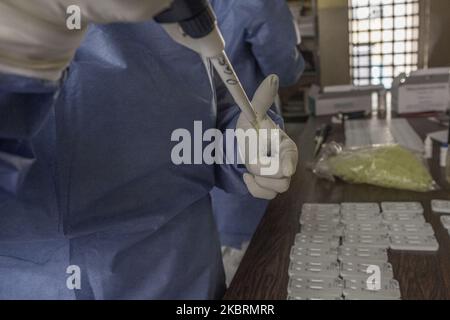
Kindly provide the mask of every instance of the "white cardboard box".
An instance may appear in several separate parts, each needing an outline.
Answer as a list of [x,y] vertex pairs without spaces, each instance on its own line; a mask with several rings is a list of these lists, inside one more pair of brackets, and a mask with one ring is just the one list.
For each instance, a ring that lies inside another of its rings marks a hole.
[[367,86],[363,87],[349,86],[337,86],[335,87],[327,87],[321,92],[318,87],[313,88],[310,90],[309,99],[310,113],[317,116],[331,115],[340,113],[363,112],[369,113],[373,110],[374,95],[383,91],[385,87],[379,86]]
[[450,98],[450,88],[449,84],[450,76],[450,68],[435,68],[437,69],[420,70],[412,73],[408,76],[402,75],[394,80],[392,91],[392,103],[393,111],[399,114],[417,113],[424,112],[434,112],[432,111],[444,112],[449,108]]

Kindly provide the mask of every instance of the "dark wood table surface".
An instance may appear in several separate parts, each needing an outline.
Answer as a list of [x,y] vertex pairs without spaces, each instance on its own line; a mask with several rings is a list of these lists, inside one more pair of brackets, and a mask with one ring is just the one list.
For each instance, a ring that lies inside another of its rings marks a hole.
[[[305,203],[377,202],[388,201],[420,201],[424,207],[426,220],[432,224],[440,247],[438,252],[434,253],[395,251],[389,250],[389,261],[393,266],[395,278],[399,281],[403,299],[450,299],[450,236],[441,224],[439,215],[431,211],[430,200],[435,199],[450,199],[449,185],[445,181],[444,170],[438,166],[439,147],[435,144],[433,160],[429,161],[432,175],[443,189],[427,193],[419,193],[387,189],[366,185],[353,185],[342,182],[334,183],[319,179],[306,167],[312,158],[316,128],[321,124],[330,121],[326,118],[314,118],[310,119],[301,135],[292,137],[299,147],[300,158],[298,170],[292,181],[290,190],[272,201],[254,236],[232,283],[226,294],[224,299],[286,299],[287,293],[289,257],[290,249],[300,228],[299,221],[301,207]],[[411,125],[424,140],[427,133],[446,129],[441,126],[424,118],[407,118]],[[344,142],[344,131],[342,125],[333,125],[333,131],[329,140]]]

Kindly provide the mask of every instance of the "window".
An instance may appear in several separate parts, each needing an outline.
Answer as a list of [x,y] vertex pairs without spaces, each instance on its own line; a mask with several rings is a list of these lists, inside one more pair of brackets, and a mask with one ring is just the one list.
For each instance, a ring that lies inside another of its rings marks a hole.
[[390,89],[393,78],[404,72],[408,73],[417,69],[418,61],[419,17],[419,0],[349,0],[350,59],[352,81],[356,85],[377,85],[381,84]]

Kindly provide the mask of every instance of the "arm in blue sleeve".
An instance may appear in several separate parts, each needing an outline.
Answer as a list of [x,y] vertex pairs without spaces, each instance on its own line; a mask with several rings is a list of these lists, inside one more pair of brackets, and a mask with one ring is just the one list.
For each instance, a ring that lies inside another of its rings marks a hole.
[[51,82],[11,75],[0,74],[0,189],[8,192],[15,193],[17,192],[25,177],[35,160],[32,148],[31,140],[39,130],[45,121],[52,107],[57,95],[59,84]]
[[293,17],[285,0],[251,0],[252,9],[252,19],[246,30],[246,40],[250,45],[260,68],[265,76],[272,74],[278,74],[280,81],[280,86],[284,87],[294,85],[299,79],[305,68],[305,62],[298,48],[300,40]]
[[[241,113],[239,108],[234,101],[223,82],[216,76],[214,83],[216,91],[217,111],[217,128],[223,132],[224,134],[227,129],[235,130],[238,119]],[[240,165],[236,162],[232,164],[226,164],[216,165],[215,170],[216,182],[216,186],[228,193],[244,195],[250,195],[246,186],[243,180],[243,174],[247,172],[247,171],[244,165]],[[284,127],[284,123],[282,117],[270,109],[267,114],[282,128]],[[223,145],[223,149],[225,153],[235,159],[238,151],[237,141],[234,144],[234,150],[226,150],[226,138],[224,138]],[[225,133],[223,136],[226,137]]]

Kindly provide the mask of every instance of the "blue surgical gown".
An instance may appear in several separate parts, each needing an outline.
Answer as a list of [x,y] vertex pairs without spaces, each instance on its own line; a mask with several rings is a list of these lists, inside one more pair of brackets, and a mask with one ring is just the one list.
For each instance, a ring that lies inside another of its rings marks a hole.
[[[271,74],[278,74],[281,87],[295,84],[304,70],[304,61],[297,47],[299,40],[291,14],[285,0],[210,0],[218,18],[219,26],[223,34],[226,44],[226,51],[248,95],[252,97],[263,80]],[[254,198],[247,193],[237,194],[215,187],[211,193],[214,215],[217,221],[222,245],[240,248],[243,242],[249,241],[266,210],[269,201]],[[219,99],[217,104],[221,105],[223,101]]]
[[[221,112],[225,119],[218,121],[210,77],[201,58],[195,53],[174,43],[155,22],[135,25],[122,24],[91,27],[71,66],[54,108],[47,112],[42,126],[26,139],[32,153],[33,164],[16,195],[0,188],[0,299],[203,299],[220,298],[224,291],[224,278],[219,239],[213,215],[209,193],[216,183],[217,167],[210,165],[174,165],[171,159],[171,150],[177,142],[170,141],[172,132],[181,127],[193,132],[194,120],[202,121],[203,129],[214,128],[218,122],[225,126],[232,124],[238,114],[235,107]],[[66,271],[69,266],[79,266],[81,288],[66,286],[73,274]],[[242,179],[238,175],[232,184],[239,185]],[[54,96],[45,95],[41,98],[51,100]]]
[[17,193],[35,160],[34,153],[30,141],[37,133],[47,118],[50,110],[57,96],[60,82],[53,82],[13,75],[0,74],[0,191],[7,192],[13,194]]

